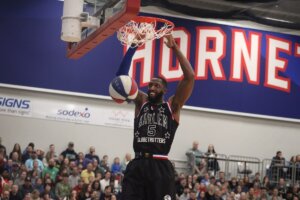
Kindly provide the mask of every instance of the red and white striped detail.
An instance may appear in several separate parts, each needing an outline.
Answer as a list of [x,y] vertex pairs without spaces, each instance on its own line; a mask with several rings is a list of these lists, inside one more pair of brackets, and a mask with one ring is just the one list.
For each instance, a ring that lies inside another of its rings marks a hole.
[[155,159],[168,160],[168,156],[167,155],[163,155],[153,154],[152,158],[153,157]]

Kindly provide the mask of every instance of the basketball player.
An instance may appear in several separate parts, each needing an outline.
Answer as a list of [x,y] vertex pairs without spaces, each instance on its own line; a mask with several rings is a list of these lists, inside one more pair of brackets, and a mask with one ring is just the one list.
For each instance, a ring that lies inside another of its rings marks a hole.
[[[133,144],[135,154],[135,158],[128,165],[126,169],[122,187],[122,200],[175,200],[175,184],[174,169],[172,164],[168,159],[168,155],[179,123],[180,111],[182,107],[191,94],[194,84],[194,72],[189,62],[181,52],[172,35],[164,36],[168,40],[164,43],[175,53],[183,72],[183,77],[177,87],[175,94],[166,101],[164,101],[164,95],[167,90],[167,83],[165,79],[160,77],[152,79],[149,84],[147,94],[141,91],[139,91],[135,101],[134,139]],[[130,48],[127,52],[118,71],[117,75],[128,74],[129,68],[135,49]]]

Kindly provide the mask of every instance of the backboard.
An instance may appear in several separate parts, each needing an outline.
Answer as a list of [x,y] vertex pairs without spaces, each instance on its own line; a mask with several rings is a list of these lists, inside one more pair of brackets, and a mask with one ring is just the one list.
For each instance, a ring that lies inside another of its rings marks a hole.
[[80,58],[90,51],[107,38],[114,34],[118,30],[125,25],[139,13],[140,5],[140,0],[64,0],[64,7],[62,19],[62,26],[61,39],[67,43],[67,57],[73,59],[78,59]]

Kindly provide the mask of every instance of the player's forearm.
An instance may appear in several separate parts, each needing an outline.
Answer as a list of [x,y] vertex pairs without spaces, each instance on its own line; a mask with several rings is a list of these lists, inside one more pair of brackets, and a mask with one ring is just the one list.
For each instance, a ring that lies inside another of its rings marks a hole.
[[194,71],[189,61],[188,60],[183,54],[177,45],[176,45],[172,48],[180,64],[182,71],[183,71],[184,79],[190,80],[194,80]]
[[130,69],[130,65],[132,60],[132,58],[137,48],[138,47],[132,47],[128,49],[122,61],[116,74],[116,76],[124,75],[128,75],[129,69]]

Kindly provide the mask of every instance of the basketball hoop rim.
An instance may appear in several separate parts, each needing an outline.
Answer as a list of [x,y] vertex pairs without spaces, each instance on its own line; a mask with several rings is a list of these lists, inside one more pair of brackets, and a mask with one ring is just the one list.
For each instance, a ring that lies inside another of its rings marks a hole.
[[132,20],[139,23],[144,22],[149,23],[153,23],[154,21],[154,23],[158,22],[168,24],[170,26],[174,27],[174,23],[166,19],[155,17],[141,16],[137,16]]

